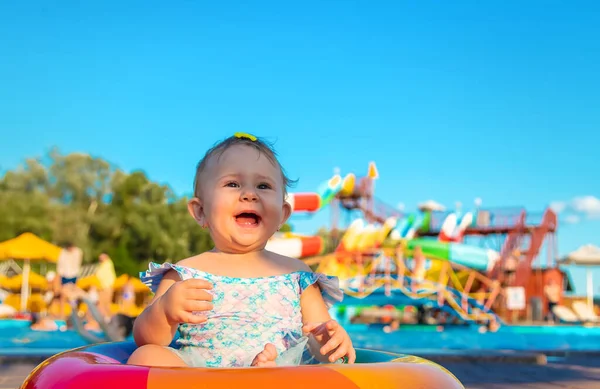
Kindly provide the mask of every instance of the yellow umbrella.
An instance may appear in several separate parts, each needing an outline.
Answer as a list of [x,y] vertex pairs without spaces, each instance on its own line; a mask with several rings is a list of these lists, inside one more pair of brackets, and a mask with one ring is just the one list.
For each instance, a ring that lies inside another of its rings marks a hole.
[[42,239],[31,233],[23,233],[17,237],[0,243],[0,260],[12,258],[13,259],[32,260],[45,260],[54,263],[56,263],[61,252],[61,248]]
[[17,237],[0,243],[0,260],[5,259],[20,259],[24,260],[23,277],[21,291],[21,310],[25,311],[28,298],[28,288],[30,268],[30,260],[45,260],[54,263],[56,263],[61,252],[61,248],[42,239],[31,233],[23,233]]
[[95,275],[91,275],[77,280],[76,285],[80,288],[84,290],[88,290],[91,286],[95,286],[98,290],[101,287],[100,282],[96,276]]
[[113,287],[115,290],[119,290],[123,288],[130,278],[132,282],[135,292],[143,292],[151,290],[138,278],[132,277],[126,274],[123,274],[116,279]]
[[142,282],[139,278],[132,278],[133,283],[135,292],[148,292],[150,291],[149,287]]
[[122,274],[122,275],[118,277],[115,281],[113,285],[113,288],[116,290],[123,288],[123,287],[128,280],[129,278],[130,277],[126,274]]
[[[30,272],[28,280],[28,286],[38,289],[46,289],[48,285],[46,278],[34,272]],[[19,274],[4,280],[3,285],[6,289],[15,290],[22,288],[24,281],[24,274]]]

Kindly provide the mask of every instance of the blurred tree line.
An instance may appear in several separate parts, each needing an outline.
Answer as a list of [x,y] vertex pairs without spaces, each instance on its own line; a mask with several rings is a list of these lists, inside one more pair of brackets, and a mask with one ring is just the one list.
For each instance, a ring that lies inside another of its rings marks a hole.
[[127,174],[103,159],[80,153],[64,155],[54,148],[44,158],[28,158],[20,168],[6,172],[0,180],[0,242],[12,238],[24,232],[31,232],[50,242],[61,245],[70,240],[84,250],[86,262],[95,261],[100,253],[107,252],[114,261],[117,273],[136,274],[147,267],[148,261],[175,261],[211,249],[213,244],[208,231],[200,228],[189,215],[187,209],[187,197],[177,197],[169,187],[151,181],[141,170]]
[[[208,231],[201,228],[189,214],[187,208],[188,198],[176,196],[169,186],[150,181],[143,171],[124,172],[105,160],[82,153],[62,154],[56,148],[43,157],[26,159],[23,164],[14,170],[8,171],[0,178],[0,242],[15,237],[24,232],[31,232],[48,241],[58,245],[72,242],[84,250],[84,262],[95,262],[102,251],[108,253],[113,260],[118,274],[125,273],[136,276],[148,267],[148,262],[176,261],[212,249],[214,245]],[[316,233],[325,239],[326,252],[332,252],[336,245],[327,229],[322,228]],[[281,227],[281,232],[292,232],[292,226],[288,224]]]

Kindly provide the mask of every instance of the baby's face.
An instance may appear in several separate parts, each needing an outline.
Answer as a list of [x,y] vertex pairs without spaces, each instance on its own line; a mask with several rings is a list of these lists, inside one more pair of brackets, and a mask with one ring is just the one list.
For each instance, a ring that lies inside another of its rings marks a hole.
[[220,251],[241,253],[264,248],[268,240],[289,217],[291,210],[289,204],[284,202],[284,188],[280,169],[267,158],[251,146],[237,145],[228,149],[219,157],[212,157],[201,177],[200,188],[200,199],[204,221],[208,226],[216,246]]

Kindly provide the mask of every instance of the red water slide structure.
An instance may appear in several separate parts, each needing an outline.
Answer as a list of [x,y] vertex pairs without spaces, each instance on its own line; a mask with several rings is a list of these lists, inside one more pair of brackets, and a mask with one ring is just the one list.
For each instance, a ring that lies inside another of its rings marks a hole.
[[[488,277],[498,280],[507,286],[527,286],[534,262],[539,255],[544,244],[547,244],[546,249],[547,259],[546,264],[549,268],[554,265],[555,254],[555,234],[557,230],[557,217],[554,211],[548,208],[542,213],[529,213],[523,208],[511,208],[481,209],[476,211],[473,224],[464,231],[464,243],[492,249],[500,252],[500,258],[489,272]],[[420,232],[420,235],[437,236],[448,212],[433,212],[429,230],[425,232]],[[509,282],[506,278],[506,270],[510,258],[516,259],[516,272]]]

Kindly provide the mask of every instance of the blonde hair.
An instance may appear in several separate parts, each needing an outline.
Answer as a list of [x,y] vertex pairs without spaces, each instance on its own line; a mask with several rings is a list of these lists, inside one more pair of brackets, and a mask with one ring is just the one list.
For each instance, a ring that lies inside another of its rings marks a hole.
[[211,158],[215,157],[220,158],[223,153],[228,149],[237,145],[242,145],[254,148],[256,150],[262,155],[263,155],[280,170],[283,183],[283,192],[285,197],[287,193],[287,188],[296,183],[296,180],[292,180],[288,177],[278,159],[277,154],[273,147],[262,139],[255,137],[251,138],[243,136],[242,137],[232,136],[217,143],[206,152],[204,156],[197,165],[194,181],[194,196],[199,198],[200,177],[201,173],[205,170],[206,166]]

